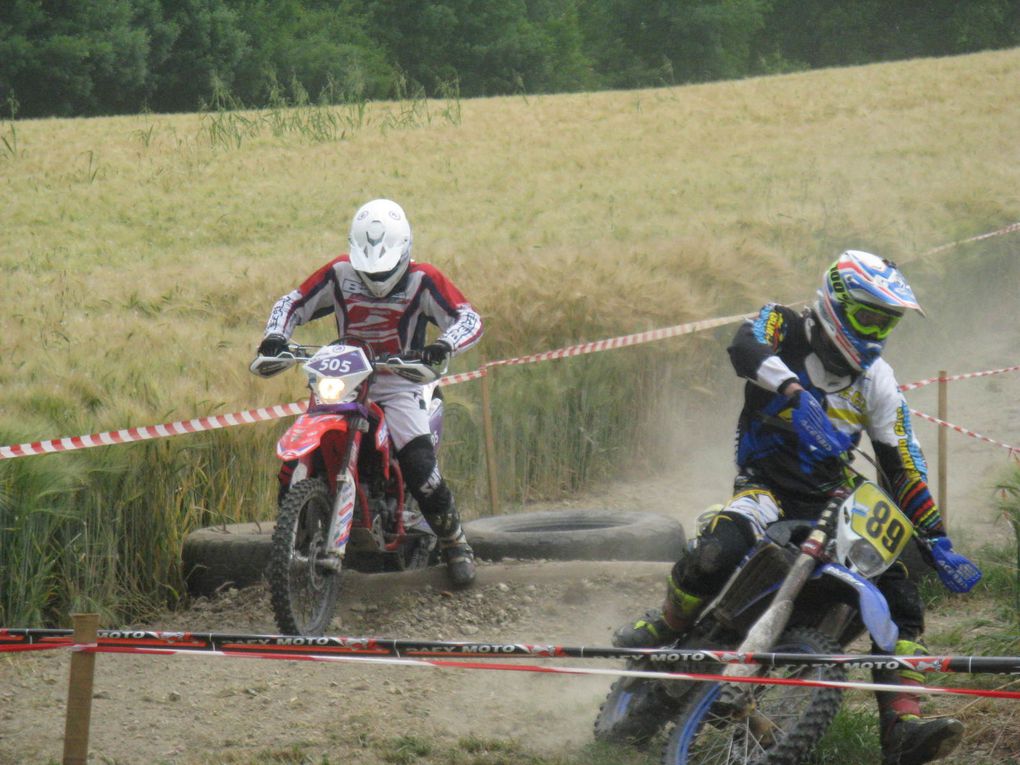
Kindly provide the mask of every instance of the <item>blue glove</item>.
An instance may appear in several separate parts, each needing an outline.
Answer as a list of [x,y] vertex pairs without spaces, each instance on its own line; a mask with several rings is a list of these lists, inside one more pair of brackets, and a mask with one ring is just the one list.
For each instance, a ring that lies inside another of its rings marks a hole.
[[792,424],[801,448],[801,464],[809,473],[814,463],[827,458],[838,457],[852,447],[852,439],[835,428],[818,401],[806,389],[796,393],[792,403]]
[[982,578],[982,573],[979,568],[966,557],[954,551],[951,542],[948,537],[943,536],[925,540],[932,557],[938,575],[944,586],[951,591],[959,593],[969,592]]

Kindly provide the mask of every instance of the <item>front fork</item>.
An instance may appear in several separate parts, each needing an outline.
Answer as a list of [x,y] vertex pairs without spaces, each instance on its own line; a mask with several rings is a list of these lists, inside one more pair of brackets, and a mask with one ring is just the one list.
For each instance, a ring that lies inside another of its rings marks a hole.
[[[801,551],[768,608],[751,627],[737,651],[741,653],[763,653],[769,651],[784,631],[793,612],[795,601],[809,577],[825,555],[825,549],[839,501],[835,500],[829,502],[819,519],[818,524],[801,546]],[[770,740],[772,734],[771,725],[755,711],[753,694],[748,683],[729,683],[724,685],[717,704],[734,717],[750,717],[752,731],[760,741]],[[758,673],[759,667],[749,664],[730,664],[723,673],[727,676],[750,677]]]
[[358,492],[356,478],[361,435],[368,430],[369,424],[367,419],[358,418],[351,424],[356,424],[356,429],[347,440],[343,458],[340,462],[341,468],[336,477],[335,494],[323,557],[319,561],[324,567],[339,571],[350,538]]

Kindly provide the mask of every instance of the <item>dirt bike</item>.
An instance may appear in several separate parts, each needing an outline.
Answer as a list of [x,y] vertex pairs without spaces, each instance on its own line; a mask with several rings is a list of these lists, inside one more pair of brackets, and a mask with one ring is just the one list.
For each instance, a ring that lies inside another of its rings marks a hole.
[[[838,654],[867,629],[881,650],[892,653],[898,636],[887,602],[873,582],[899,558],[914,535],[911,521],[876,483],[864,480],[833,497],[816,522],[792,520],[773,523],[697,620],[689,634],[675,644],[675,649],[712,649],[779,653]],[[662,760],[665,765],[692,763],[754,763],[758,765],[793,765],[807,756],[834,718],[843,700],[840,688],[622,678],[613,684],[595,722],[596,739],[645,744],[671,720],[675,720]],[[746,676],[785,673],[785,677],[830,681],[845,681],[845,670],[839,666],[776,668],[730,664],[724,674]],[[684,662],[666,665],[641,658],[628,662],[631,669],[718,674],[718,664]]]
[[441,436],[443,401],[436,388],[443,370],[425,364],[415,355],[374,356],[368,346],[340,341],[322,347],[291,344],[282,356],[259,356],[251,363],[251,372],[268,377],[303,362],[311,393],[308,409],[291,425],[277,443],[276,456],[293,469],[286,484],[281,489],[266,576],[270,586],[272,607],[278,628],[283,634],[322,635],[332,620],[341,588],[341,572],[348,567],[364,571],[417,569],[430,565],[437,539],[406,489],[382,408],[368,398],[375,374],[383,369],[424,385],[423,397],[430,416],[433,444],[437,447]]

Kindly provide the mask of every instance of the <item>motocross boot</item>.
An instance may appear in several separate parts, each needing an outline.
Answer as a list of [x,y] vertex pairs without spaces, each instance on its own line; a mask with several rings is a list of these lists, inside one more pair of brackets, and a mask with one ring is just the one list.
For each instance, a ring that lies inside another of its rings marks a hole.
[[705,599],[689,594],[677,586],[671,575],[666,597],[662,609],[651,609],[642,617],[617,629],[614,633],[612,640],[613,646],[629,648],[650,648],[672,644],[683,637],[692,625]]
[[962,738],[964,726],[960,721],[950,718],[941,718],[924,721],[914,717],[904,717],[895,721],[882,738],[883,765],[919,765],[945,757],[954,750]]
[[[876,694],[880,711],[881,741],[884,765],[919,765],[944,757],[954,750],[962,738],[964,727],[962,723],[952,718],[938,718],[924,721],[920,719],[921,710],[920,696],[910,689],[923,685],[924,675],[916,670],[906,668],[895,671],[879,670],[872,673],[875,681],[902,686],[903,690],[891,692],[880,692]],[[898,655],[927,655],[927,650],[922,643],[901,638],[896,644],[893,652]]]
[[476,578],[476,570],[473,552],[462,529],[452,540],[441,540],[440,545],[440,551],[446,565],[448,578],[454,587],[461,588],[471,585]]

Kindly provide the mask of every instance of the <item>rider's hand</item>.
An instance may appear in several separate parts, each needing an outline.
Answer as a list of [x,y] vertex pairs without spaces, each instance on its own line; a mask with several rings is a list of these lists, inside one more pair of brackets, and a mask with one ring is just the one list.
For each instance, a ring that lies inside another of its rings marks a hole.
[[816,461],[827,458],[838,457],[851,448],[852,444],[850,437],[835,428],[816,398],[809,391],[799,390],[791,397],[792,407],[792,423],[801,446],[806,449],[809,461]]
[[927,547],[932,557],[934,566],[939,577],[946,588],[954,592],[961,593],[970,591],[982,577],[982,573],[978,567],[964,556],[954,551],[950,539],[946,536],[939,536],[927,540]]
[[287,338],[279,334],[269,334],[263,338],[257,350],[257,355],[261,356],[272,357],[279,356],[288,349],[288,342]]
[[430,366],[439,366],[446,362],[450,355],[452,350],[446,342],[438,340],[436,342],[426,345],[422,351],[421,357],[423,362]]

